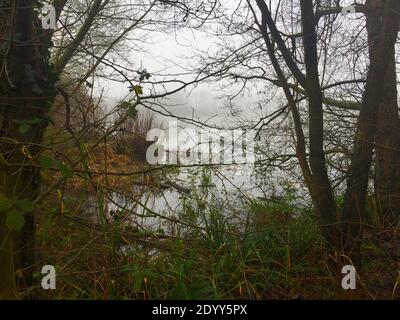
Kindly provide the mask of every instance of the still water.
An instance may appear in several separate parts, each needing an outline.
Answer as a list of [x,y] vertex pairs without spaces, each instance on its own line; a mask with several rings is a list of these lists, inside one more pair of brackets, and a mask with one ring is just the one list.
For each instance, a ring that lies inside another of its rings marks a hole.
[[[239,224],[240,220],[248,219],[248,204],[253,200],[266,200],[276,197],[283,193],[276,185],[272,186],[265,182],[261,175],[255,173],[252,166],[246,165],[238,165],[234,166],[217,166],[205,168],[182,168],[177,172],[167,178],[173,181],[173,187],[156,192],[144,191],[138,200],[122,194],[114,193],[107,206],[107,211],[112,213],[122,209],[131,211],[131,223],[143,230],[160,230],[168,234],[175,233],[179,227],[173,220],[182,218],[183,208],[191,207],[199,216],[204,215],[202,221],[194,220],[192,224],[199,225],[207,224],[208,215],[212,212],[217,212],[227,221]],[[134,194],[140,194],[140,186],[133,186]]]

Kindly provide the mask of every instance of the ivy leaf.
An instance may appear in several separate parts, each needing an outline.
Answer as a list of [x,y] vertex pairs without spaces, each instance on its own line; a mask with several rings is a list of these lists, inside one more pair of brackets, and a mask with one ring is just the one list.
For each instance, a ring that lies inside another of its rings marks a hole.
[[15,206],[22,214],[35,211],[34,210],[34,205],[32,201],[28,199],[20,199],[15,202]]
[[20,133],[24,134],[28,132],[31,127],[31,125],[27,123],[22,123],[24,124],[20,125],[18,129],[19,129]]
[[0,194],[0,212],[6,212],[10,210],[12,206],[12,202],[11,199],[7,198],[4,194]]
[[137,116],[137,111],[135,107],[136,106],[131,105],[127,111],[127,115],[131,118],[133,119],[134,118]]
[[22,212],[15,210],[11,210],[13,211],[10,211],[8,216],[7,219],[7,224],[10,228],[15,230],[20,231],[25,223],[25,220]]
[[68,178],[72,177],[73,174],[71,168],[68,166],[62,163],[60,163],[58,167],[61,173],[64,178]]
[[139,95],[143,94],[143,90],[142,86],[138,85],[134,86],[132,87],[134,88],[132,88],[134,92],[138,95]]
[[65,178],[69,178],[73,176],[73,172],[70,167],[63,163],[59,160],[55,159],[53,159],[53,163],[56,168],[60,171],[61,175]]
[[20,32],[16,32],[15,34],[14,32],[14,37],[13,37],[15,41],[17,41],[21,40],[22,36],[22,33]]
[[[46,119],[35,117],[33,119],[29,120],[29,123],[34,124],[36,124],[44,122]],[[49,119],[48,117],[45,118]]]
[[36,76],[37,78],[37,73],[33,68],[31,64],[24,64],[25,74],[27,78],[30,82],[34,83]]
[[131,106],[131,103],[127,102],[128,101],[124,101],[120,103],[119,106],[120,108],[127,109]]
[[39,86],[37,83],[34,83],[32,86],[32,92],[39,94],[42,94],[43,92],[43,91]]
[[49,169],[52,165],[53,163],[53,159],[49,157],[45,156],[40,156],[38,160],[39,164],[42,169]]
[[151,76],[148,72],[144,71],[141,73],[140,74],[139,80],[142,81],[146,79],[147,81]]
[[[46,119],[45,119],[39,118],[35,116],[35,117],[31,119],[17,120],[19,119],[12,120],[16,123],[21,125],[22,124],[37,124],[42,122],[46,120]],[[50,119],[48,118],[47,118],[48,121]]]
[[6,51],[9,45],[9,43],[5,41],[1,43],[0,46],[0,52],[2,52]]

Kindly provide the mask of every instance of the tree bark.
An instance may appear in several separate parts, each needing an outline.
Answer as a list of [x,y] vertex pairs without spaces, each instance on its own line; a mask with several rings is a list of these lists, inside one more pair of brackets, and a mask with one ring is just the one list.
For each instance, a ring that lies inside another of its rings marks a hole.
[[[341,247],[343,256],[347,257],[355,266],[361,267],[361,249],[362,229],[364,221],[366,198],[375,137],[379,112],[384,93],[384,88],[383,84],[385,80],[390,58],[391,50],[395,43],[399,29],[400,19],[400,1],[396,0],[386,0],[384,7],[381,26],[376,37],[376,44],[372,49],[370,60],[370,64],[362,104],[358,121],[353,154],[347,184],[341,221],[342,227]],[[367,6],[373,6],[378,1],[372,0],[367,2]]]
[[[12,235],[7,227],[6,222],[6,216],[3,211],[0,215],[0,285],[0,300],[11,299],[17,299],[18,295],[17,290],[15,279],[14,258],[14,247],[12,239]],[[1,172],[1,178],[3,178],[3,172]],[[4,167],[0,164],[2,169]]]
[[[8,41],[8,49],[1,53],[4,62],[0,79],[1,120],[0,127],[0,148],[5,165],[1,167],[1,176],[4,182],[0,191],[11,200],[24,199],[33,201],[37,194],[39,186],[40,173],[38,169],[26,166],[36,158],[41,151],[38,146],[42,140],[43,133],[48,124],[47,113],[54,96],[54,82],[49,64],[49,43],[44,43],[40,36],[44,33],[35,10],[36,0],[21,0],[19,1],[2,1],[0,9],[10,18],[9,29],[2,42]],[[22,286],[30,286],[32,282],[32,268],[35,262],[35,224],[33,212],[24,215],[25,223],[20,233],[11,238],[5,236],[10,234],[10,227],[3,223],[3,229],[0,236],[0,242],[7,241],[7,251],[12,252],[12,248],[19,248],[16,258],[16,263],[22,271]],[[9,270],[4,281],[11,284],[4,294],[11,295],[15,287],[15,279],[14,274],[11,275],[13,267],[6,265],[13,264],[13,259],[5,252],[6,257],[1,262],[1,268]],[[11,164],[21,164],[21,167],[7,166]],[[13,213],[8,212],[5,216]],[[15,40],[15,35],[19,36]]]
[[325,158],[324,145],[324,127],[323,110],[322,93],[319,76],[318,65],[317,38],[315,27],[315,18],[312,0],[301,1],[302,25],[304,52],[304,56],[306,71],[306,89],[309,99],[309,129],[310,151],[310,167],[312,172],[313,182],[313,192],[315,208],[320,218],[320,222],[323,235],[326,240],[329,247],[330,251],[335,251],[338,245],[338,241],[336,229],[337,217],[336,205],[330,181],[328,175]]
[[389,65],[384,84],[384,95],[379,112],[377,132],[375,140],[375,193],[377,208],[379,214],[380,224],[383,227],[398,225],[400,220],[400,122],[398,109],[395,61],[395,50],[393,46],[390,51]]
[[[397,93],[395,53],[395,45],[389,48],[390,54],[384,84],[383,98],[379,109],[377,129],[375,140],[375,170],[374,174],[375,182],[375,192],[376,208],[378,213],[379,225],[383,227],[397,225],[400,219],[400,120],[398,108]],[[378,39],[376,38],[379,33],[379,29],[381,25],[383,10],[383,4],[379,2],[370,5],[367,16],[367,26],[370,57],[372,55]]]

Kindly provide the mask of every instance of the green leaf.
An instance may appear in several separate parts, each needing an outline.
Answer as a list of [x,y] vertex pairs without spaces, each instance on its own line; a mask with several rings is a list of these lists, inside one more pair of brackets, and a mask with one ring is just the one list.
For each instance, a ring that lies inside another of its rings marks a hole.
[[73,173],[70,167],[62,163],[59,164],[59,169],[61,173],[64,178],[68,178],[72,177]]
[[124,109],[128,109],[131,105],[132,104],[126,101],[124,101],[120,103],[119,106],[120,108]]
[[40,156],[38,160],[39,164],[42,169],[48,169],[52,166],[53,162],[54,162],[52,158],[45,156]]
[[24,134],[29,131],[29,130],[31,127],[31,125],[27,123],[23,123],[23,124],[19,126],[19,129],[20,133]]
[[34,83],[32,86],[32,92],[39,94],[42,94],[43,92],[43,91],[38,84]]
[[28,123],[33,124],[37,124],[41,123],[45,121],[46,120],[41,118],[35,117],[33,119],[25,121]]
[[99,222],[102,227],[105,227],[105,214],[104,210],[105,204],[104,194],[101,192],[100,191],[97,195],[97,201],[99,218]]
[[131,118],[133,119],[136,118],[137,114],[137,111],[134,105],[131,105],[127,111],[127,115]]
[[26,213],[35,211],[34,210],[34,205],[32,201],[28,199],[20,199],[15,202],[15,207],[19,209],[21,213]]
[[4,194],[0,194],[0,212],[6,212],[10,210],[12,206],[12,202],[11,199],[7,198]]
[[7,224],[10,228],[15,230],[20,231],[25,223],[25,220],[22,212],[14,210],[10,211],[8,216],[7,219]]
[[140,75],[139,80],[142,81],[145,79],[148,80],[151,76],[151,74],[144,70],[141,74],[140,72]]
[[134,277],[134,287],[135,291],[141,291],[143,288],[143,281],[144,277],[142,273],[141,272],[137,272]]
[[124,265],[123,267],[122,265],[121,271],[124,272],[129,272],[136,271],[136,268],[134,266],[130,265]]
[[33,68],[31,64],[24,64],[25,72],[25,74],[27,78],[30,82],[34,83],[36,76],[37,78],[37,73]]
[[1,43],[0,46],[0,52],[2,52],[6,51],[9,45],[10,44],[6,41],[5,41]]
[[20,32],[15,32],[14,35],[14,37],[13,37],[15,41],[17,41],[21,40],[22,36],[22,33]]
[[34,118],[30,119],[19,120],[17,119],[13,120],[15,123],[20,124],[36,124],[40,123],[44,121],[44,119],[40,118],[39,118],[35,116]]
[[133,91],[138,95],[139,95],[143,94],[143,90],[142,86],[138,85],[134,86],[133,87]]

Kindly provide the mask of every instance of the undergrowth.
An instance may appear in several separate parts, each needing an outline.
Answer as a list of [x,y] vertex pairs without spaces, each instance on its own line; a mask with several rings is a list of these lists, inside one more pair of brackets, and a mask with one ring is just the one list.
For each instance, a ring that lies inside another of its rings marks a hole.
[[220,208],[207,206],[206,201],[210,196],[206,188],[201,188],[189,198],[182,199],[182,206],[176,214],[183,225],[174,222],[174,235],[169,235],[163,230],[148,232],[135,228],[119,219],[100,224],[91,224],[75,218],[73,214],[62,214],[54,208],[55,204],[50,202],[42,210],[38,225],[39,262],[37,268],[46,264],[55,265],[57,272],[57,289],[53,291],[40,290],[41,273],[36,273],[37,287],[26,293],[26,297],[57,299],[317,299],[366,299],[399,298],[400,291],[397,287],[399,277],[397,260],[388,249],[373,237],[367,237],[363,244],[364,266],[357,283],[357,290],[343,290],[341,286],[342,276],[333,274],[328,267],[323,244],[313,211],[307,208],[296,208],[285,199],[266,201],[249,200],[244,208],[247,218],[239,223],[222,212]]

